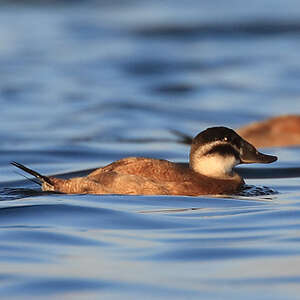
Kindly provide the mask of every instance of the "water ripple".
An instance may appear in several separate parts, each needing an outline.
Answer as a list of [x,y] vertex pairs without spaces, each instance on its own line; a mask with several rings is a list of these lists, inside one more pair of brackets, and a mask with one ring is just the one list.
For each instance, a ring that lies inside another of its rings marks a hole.
[[183,24],[185,25],[170,24],[145,27],[137,30],[138,34],[144,37],[154,37],[183,38],[187,38],[196,37],[200,38],[207,37],[226,36],[243,35],[277,35],[295,33],[300,33],[300,23],[296,21],[284,21],[280,22],[271,20],[269,21],[257,20],[254,22],[233,23],[209,24]]

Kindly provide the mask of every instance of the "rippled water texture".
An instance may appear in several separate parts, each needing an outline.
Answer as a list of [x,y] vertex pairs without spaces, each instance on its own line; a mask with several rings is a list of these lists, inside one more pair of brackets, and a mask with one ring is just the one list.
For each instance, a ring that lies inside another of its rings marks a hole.
[[187,162],[188,148],[173,131],[194,135],[209,126],[222,125],[237,128],[250,122],[280,114],[300,112],[300,39],[300,9],[298,1],[215,1],[158,1],[2,1],[0,5],[0,142],[0,287],[1,299],[250,299],[298,299],[300,291],[300,147],[264,149],[264,152],[279,156],[279,161],[271,165],[246,167],[240,170],[251,187],[245,195],[222,197],[207,197],[66,195],[40,192],[38,186],[19,175],[9,162],[18,161],[44,174],[61,174],[67,178],[77,171],[84,175],[88,170],[126,156],[147,156]]

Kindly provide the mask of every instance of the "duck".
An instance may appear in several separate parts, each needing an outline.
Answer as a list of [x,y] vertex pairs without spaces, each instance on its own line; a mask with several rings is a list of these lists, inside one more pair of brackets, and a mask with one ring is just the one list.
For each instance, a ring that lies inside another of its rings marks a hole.
[[[250,123],[236,129],[236,131],[242,138],[246,140],[250,143],[256,148],[277,147],[283,147],[300,146],[300,115],[292,114],[287,114],[285,115],[280,115],[269,118],[263,120]],[[177,130],[171,130],[171,132],[179,137],[181,143],[190,145],[193,139],[191,136],[181,132]]]
[[241,190],[245,183],[242,177],[235,172],[234,167],[239,164],[262,163],[271,163],[277,160],[277,157],[259,152],[256,148],[241,137],[232,129],[225,127],[211,127],[201,132],[193,138],[189,156],[189,164],[172,162],[167,160],[142,157],[130,157],[124,158],[97,169],[84,177],[76,177],[68,179],[64,179],[51,176],[45,176],[17,162],[12,162],[11,164],[34,176],[39,182],[43,191],[47,191],[71,194],[116,194],[139,195],[172,195],[193,196],[217,194],[234,194]]
[[296,146],[300,145],[300,115],[292,114],[288,114],[286,115],[281,115],[269,118],[264,120],[251,123],[242,127],[237,130],[238,134],[258,148],[273,147],[281,147]]

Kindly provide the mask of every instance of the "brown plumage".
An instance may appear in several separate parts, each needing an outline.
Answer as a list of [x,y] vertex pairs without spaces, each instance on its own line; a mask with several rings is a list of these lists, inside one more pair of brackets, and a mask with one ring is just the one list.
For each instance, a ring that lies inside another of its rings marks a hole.
[[[300,145],[300,115],[282,115],[274,117],[268,119],[251,123],[244,126],[235,130],[241,137],[249,142],[254,146],[258,148],[271,147],[278,147],[295,146]],[[191,144],[193,139],[192,137],[176,130],[172,130],[173,133],[179,137],[182,143],[187,144]]]
[[263,121],[255,122],[240,128],[237,131],[242,137],[251,143],[256,147],[260,148],[265,147],[276,147],[293,146],[300,145],[300,115],[282,115],[280,116],[274,117]]
[[197,135],[193,140],[190,156],[190,166],[179,163],[175,163],[165,160],[137,157],[125,158],[98,169],[94,171],[87,176],[68,179],[61,179],[53,177],[46,177],[18,163],[12,163],[17,167],[31,174],[37,178],[42,182],[42,189],[46,191],[56,191],[64,193],[116,194],[153,195],[185,195],[194,196],[206,194],[231,194],[237,192],[244,185],[244,180],[237,174],[232,169],[236,164],[257,162],[264,163],[269,163],[274,161],[278,158],[260,153],[251,145],[245,141],[232,130],[224,127],[214,127],[206,130]]

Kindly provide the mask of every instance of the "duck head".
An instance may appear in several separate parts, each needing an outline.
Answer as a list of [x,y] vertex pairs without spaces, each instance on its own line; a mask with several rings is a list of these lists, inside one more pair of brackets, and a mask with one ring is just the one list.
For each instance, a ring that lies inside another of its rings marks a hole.
[[234,167],[239,164],[258,163],[271,163],[277,160],[277,157],[261,153],[252,145],[239,136],[234,130],[224,127],[213,127],[205,130],[200,133],[193,139],[190,154],[190,167],[196,172],[210,177],[223,178],[231,177],[236,175],[233,170]]

